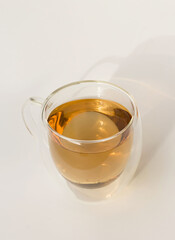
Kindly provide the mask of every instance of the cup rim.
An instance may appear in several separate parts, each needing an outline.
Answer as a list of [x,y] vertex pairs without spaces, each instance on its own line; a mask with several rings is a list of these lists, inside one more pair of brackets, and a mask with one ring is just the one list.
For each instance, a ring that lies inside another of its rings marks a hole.
[[[62,86],[53,91],[45,100],[44,102],[43,102],[41,115],[44,126],[45,126],[58,137],[68,141],[71,142],[79,144],[84,143],[99,143],[108,141],[113,139],[124,133],[133,123],[135,118],[138,114],[138,110],[133,96],[127,91],[121,87],[113,83],[105,81],[99,80],[84,80],[80,81],[75,81],[68,84]],[[108,85],[116,88],[122,92],[126,95],[127,95],[131,102],[134,112],[132,115],[131,119],[124,129],[111,136],[106,138],[95,140],[81,140],[68,137],[64,136],[65,135],[60,134],[53,129],[49,124],[46,118],[44,117],[45,109],[49,100],[58,92],[66,88],[71,86],[80,84],[84,84],[85,83],[93,83],[106,84]]]

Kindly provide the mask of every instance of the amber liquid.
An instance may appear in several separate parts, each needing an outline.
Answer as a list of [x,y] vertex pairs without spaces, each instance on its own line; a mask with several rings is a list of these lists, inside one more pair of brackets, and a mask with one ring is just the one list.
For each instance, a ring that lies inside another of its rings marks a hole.
[[[105,141],[97,142],[93,140],[99,140],[111,137],[119,132],[127,126],[131,120],[132,117],[128,110],[123,106],[115,102],[101,99],[82,99],[78,100],[72,101],[63,104],[55,108],[50,114],[48,120],[50,127],[63,136],[71,138],[72,141],[60,137],[54,133],[50,131],[49,140],[49,144],[52,157],[58,170],[65,178],[73,183],[86,187],[99,187],[111,182],[111,181],[115,179],[121,174],[125,167],[130,154],[132,142],[132,130],[130,126],[122,133]],[[89,140],[76,143],[75,139],[82,140]]]

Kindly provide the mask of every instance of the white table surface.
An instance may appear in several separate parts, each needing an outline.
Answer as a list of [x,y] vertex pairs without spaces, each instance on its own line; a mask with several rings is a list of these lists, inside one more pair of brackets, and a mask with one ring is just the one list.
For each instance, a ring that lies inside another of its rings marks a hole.
[[[118,239],[122,240],[175,239],[175,113],[175,0],[133,1],[126,0],[92,1],[68,0],[64,1],[56,0],[46,1],[36,0],[26,1],[0,0],[0,94],[1,98],[0,105],[1,122],[0,129],[0,240],[54,240],[58,239],[63,240],[73,239],[96,240]],[[34,140],[25,129],[21,116],[21,108],[24,101],[31,95],[45,97],[54,89],[66,83],[82,79],[101,79],[115,82],[129,90],[136,98],[142,115],[143,123],[143,153],[140,164],[135,177],[128,187],[116,198],[103,202],[92,203],[78,200],[70,191],[65,192],[49,174],[42,162]],[[116,80],[117,77],[130,78],[134,80]]]

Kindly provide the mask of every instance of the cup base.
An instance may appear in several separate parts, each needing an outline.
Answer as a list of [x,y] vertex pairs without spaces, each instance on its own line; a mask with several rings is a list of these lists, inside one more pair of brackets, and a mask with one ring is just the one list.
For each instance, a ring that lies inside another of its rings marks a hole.
[[86,184],[76,183],[68,180],[70,183],[78,187],[88,189],[95,189],[102,188],[110,184],[118,178],[121,174],[118,175],[118,176],[105,182],[94,183]]
[[79,200],[84,201],[91,202],[102,201],[110,198],[116,193],[119,186],[118,177],[116,178],[111,180],[105,183],[91,184],[80,184],[72,183],[69,181],[67,181],[68,186],[70,190],[74,193]]

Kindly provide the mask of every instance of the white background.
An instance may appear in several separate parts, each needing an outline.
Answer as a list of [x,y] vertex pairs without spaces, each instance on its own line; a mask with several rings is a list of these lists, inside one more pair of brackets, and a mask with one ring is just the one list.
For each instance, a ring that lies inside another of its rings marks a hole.
[[[175,0],[105,0],[94,1],[72,0],[33,0],[29,1],[15,0],[0,0],[0,112],[1,116],[0,131],[0,239],[6,240],[71,239],[97,240],[118,239],[122,240],[137,239],[174,239],[175,205],[175,153],[174,149],[175,135],[175,35]],[[48,173],[43,164],[35,147],[35,142],[25,129],[21,116],[21,108],[24,101],[30,96],[35,95],[45,97],[54,89],[68,82],[82,79],[90,78],[111,80],[125,87],[135,96],[141,111],[143,122],[143,136],[144,144],[141,162],[135,177],[128,187],[116,198],[104,202],[92,203],[80,201],[71,193],[65,193]],[[127,77],[135,80],[119,82],[115,77]],[[85,72],[96,63],[89,73]]]

